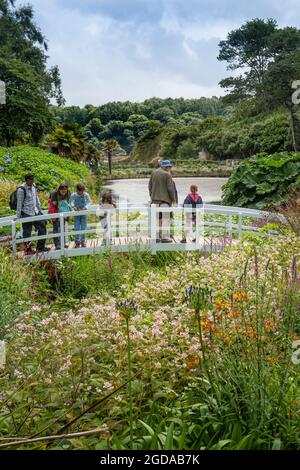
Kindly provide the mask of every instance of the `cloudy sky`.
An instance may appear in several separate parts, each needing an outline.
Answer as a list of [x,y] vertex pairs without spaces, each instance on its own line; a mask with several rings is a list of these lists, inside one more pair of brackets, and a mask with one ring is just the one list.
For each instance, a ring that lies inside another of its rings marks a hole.
[[[281,26],[290,25],[300,27],[299,0],[121,0],[27,0],[33,5],[37,22],[48,39],[49,45],[49,64],[58,64],[62,76],[63,90],[68,105],[102,104],[114,100],[141,101],[152,96],[165,97],[193,97],[221,95],[222,91],[218,85],[220,79],[226,76],[225,64],[217,62],[219,40],[226,38],[228,32],[238,27],[248,20],[256,17],[267,18],[275,18]],[[19,0],[18,5],[28,2]]]

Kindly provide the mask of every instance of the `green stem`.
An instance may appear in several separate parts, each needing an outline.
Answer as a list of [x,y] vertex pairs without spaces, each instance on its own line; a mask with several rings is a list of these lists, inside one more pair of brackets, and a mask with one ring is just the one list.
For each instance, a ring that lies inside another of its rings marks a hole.
[[130,449],[133,450],[133,409],[132,388],[132,371],[131,350],[131,342],[130,337],[129,322],[129,318],[126,318],[127,340],[128,363],[128,379],[129,383],[128,383],[129,405],[129,410],[130,432]]
[[[203,360],[203,368],[206,374],[213,391],[214,392],[217,403],[219,403],[219,396],[216,390],[215,385],[212,379],[209,368],[209,364],[207,362],[205,343],[204,343],[202,335],[202,328],[200,314],[200,310],[196,308],[195,312],[197,320],[198,326],[199,342],[200,340],[201,349]],[[199,359],[201,364],[201,354],[199,354]]]

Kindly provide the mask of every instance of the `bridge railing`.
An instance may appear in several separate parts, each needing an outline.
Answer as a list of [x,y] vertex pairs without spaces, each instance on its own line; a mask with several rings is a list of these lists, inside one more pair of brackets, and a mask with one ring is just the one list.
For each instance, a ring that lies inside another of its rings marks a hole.
[[[206,238],[211,236],[233,238],[239,239],[244,232],[257,233],[261,225],[260,221],[268,219],[269,213],[250,209],[206,204],[200,208],[194,209],[190,207],[159,207],[149,205],[120,205],[116,209],[104,208],[94,205],[90,206],[88,210],[53,214],[44,213],[37,216],[19,219],[9,216],[0,219],[0,229],[7,230],[8,242],[16,254],[21,244],[35,242],[39,240],[47,240],[49,244],[53,244],[55,239],[60,239],[60,250],[55,250],[55,254],[46,257],[75,256],[74,250],[65,248],[66,238],[85,235],[91,242],[88,247],[75,250],[77,255],[98,251],[108,246],[114,247],[118,246],[123,248],[131,244],[146,245],[153,252],[164,250],[194,250],[201,249]],[[41,221],[50,222],[54,219],[59,219],[60,229],[59,233],[48,230],[47,235],[39,236],[34,232],[30,238],[22,238],[22,223],[35,223]],[[69,221],[80,215],[88,216],[87,230],[77,231]],[[160,243],[158,239],[162,230],[166,231],[168,237],[173,237],[173,243],[167,244]],[[187,244],[179,242],[186,233],[190,230],[193,241],[187,240]],[[100,217],[105,217],[105,224],[101,222]]]

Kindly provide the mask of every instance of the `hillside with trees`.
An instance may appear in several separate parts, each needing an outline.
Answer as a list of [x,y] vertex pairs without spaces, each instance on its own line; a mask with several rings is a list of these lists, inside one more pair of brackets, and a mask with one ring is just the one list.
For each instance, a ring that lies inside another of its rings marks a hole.
[[[300,148],[300,116],[298,103],[297,85],[300,74],[300,30],[293,27],[280,28],[275,20],[253,19],[234,31],[229,32],[227,38],[220,42],[218,60],[226,63],[230,75],[219,82],[225,93],[223,97],[189,99],[151,98],[141,102],[111,102],[98,106],[88,104],[82,108],[78,106],[65,106],[58,67],[47,67],[47,41],[35,22],[32,6],[17,7],[14,1],[2,0],[0,4],[0,80],[6,83],[7,101],[6,106],[0,105],[0,145],[7,148],[22,144],[40,147],[61,157],[84,163],[92,163],[94,167],[101,166],[103,177],[114,175],[113,156],[126,156],[128,168],[122,173],[130,176],[134,175],[136,167],[141,167],[142,174],[148,174],[152,164],[160,158],[169,159],[179,163],[179,174],[183,175],[186,167],[188,174],[199,174],[199,152],[208,160],[220,162],[227,160],[244,160],[259,154],[270,155],[286,152],[298,152]],[[227,192],[225,199],[233,204],[245,200]],[[102,162],[105,158],[109,163],[108,173]]]
[[202,98],[193,100],[152,98],[142,103],[116,102],[97,107],[88,105],[83,108],[75,107],[53,107],[52,111],[60,125],[80,125],[89,144],[99,148],[99,142],[114,138],[123,150],[131,155],[133,161],[150,162],[159,158],[167,158],[175,160],[196,160],[200,151],[205,152],[209,158],[218,160],[233,159],[244,159],[261,152],[272,153],[286,151],[298,151],[300,143],[300,118],[297,106],[292,102],[293,84],[300,76],[300,60],[299,56],[300,38],[299,30],[293,27],[279,28],[275,20],[253,19],[238,29],[229,33],[227,39],[220,42],[219,60],[227,63],[228,70],[234,74],[222,80],[220,84],[227,94],[222,98]]
[[138,160],[154,160],[160,158],[176,160],[188,160],[193,161],[197,159],[200,152],[204,151],[208,157],[214,160],[243,159],[251,156],[259,152],[271,153],[280,151],[293,150],[291,130],[288,116],[283,108],[274,113],[268,114],[267,113],[252,117],[238,117],[242,110],[236,109],[230,118],[218,117],[207,118],[196,124],[187,126],[172,126],[153,130],[144,134],[137,144],[133,152],[133,159]]
[[144,134],[154,129],[158,129],[173,126],[180,126],[195,125],[210,116],[224,116],[226,113],[226,107],[219,98],[214,98],[186,99],[180,98],[176,99],[168,98],[166,99],[154,98],[149,99],[141,103],[123,102],[112,102],[96,107],[91,105],[87,105],[83,108],[75,106],[65,107],[52,107],[52,112],[60,126],[70,125],[78,125],[82,128],[86,141],[91,145],[98,147],[100,142],[112,139],[116,140],[121,148],[127,153],[130,153],[137,142]]

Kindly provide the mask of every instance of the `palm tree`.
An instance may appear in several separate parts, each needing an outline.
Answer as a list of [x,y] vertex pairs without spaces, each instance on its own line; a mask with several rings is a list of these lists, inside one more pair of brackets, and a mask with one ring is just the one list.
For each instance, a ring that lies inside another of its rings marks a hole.
[[65,156],[77,161],[84,159],[85,155],[85,144],[83,132],[80,126],[76,124],[67,124],[57,127],[48,137],[50,145],[53,151],[61,156]]
[[109,174],[111,177],[112,173],[112,158],[113,152],[116,148],[120,147],[119,146],[118,142],[114,139],[109,139],[111,140],[106,140],[104,143],[104,151],[106,151],[108,159],[109,169]]

